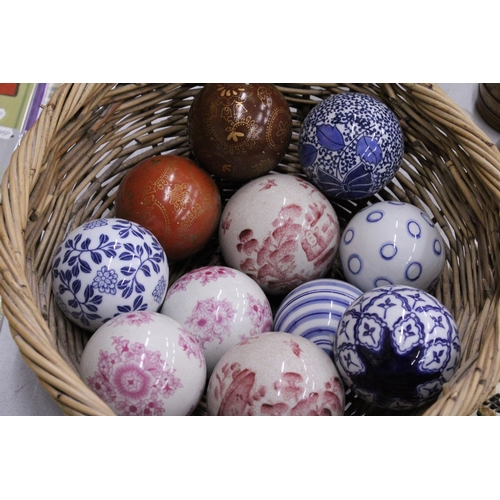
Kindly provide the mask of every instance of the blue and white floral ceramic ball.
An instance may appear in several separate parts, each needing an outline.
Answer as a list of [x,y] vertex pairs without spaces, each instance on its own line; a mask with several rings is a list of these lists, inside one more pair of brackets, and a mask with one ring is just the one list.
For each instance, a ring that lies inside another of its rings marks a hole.
[[165,298],[169,277],[169,268],[165,251],[153,234],[142,226],[127,220],[115,218],[102,218],[87,222],[70,232],[58,248],[54,257],[52,267],[52,289],[57,303],[66,316],[73,322],[85,330],[93,332],[109,320],[119,314],[134,311],[157,311]]
[[390,182],[401,165],[404,153],[404,142],[402,130],[397,117],[389,107],[374,97],[356,91],[330,96],[313,108],[304,120],[299,137],[299,156],[303,170],[310,180],[328,197],[334,199],[349,199],[353,200],[366,198],[378,192]]
[[334,360],[345,385],[350,388],[362,399],[376,406],[396,410],[414,409],[429,403],[438,397],[445,382],[449,381],[458,368],[461,354],[461,343],[456,324],[451,314],[436,298],[421,290],[405,286],[384,286],[365,292],[347,308],[339,324],[333,346]]

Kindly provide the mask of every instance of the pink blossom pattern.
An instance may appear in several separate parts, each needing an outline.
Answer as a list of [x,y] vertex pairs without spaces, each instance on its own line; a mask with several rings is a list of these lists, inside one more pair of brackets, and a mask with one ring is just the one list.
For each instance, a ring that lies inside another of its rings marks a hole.
[[167,294],[167,298],[176,292],[181,291],[186,291],[188,283],[194,280],[199,281],[203,286],[211,282],[214,282],[221,278],[236,277],[236,273],[232,269],[222,266],[205,266],[189,272],[180,278],[172,285]]
[[182,327],[182,335],[180,335],[178,341],[179,345],[187,355],[189,359],[192,356],[199,361],[199,365],[200,367],[205,363],[205,359],[203,353],[197,340],[189,331]]
[[303,376],[299,373],[291,372],[284,373],[273,385],[274,393],[270,395],[264,386],[256,386],[256,373],[247,368],[243,369],[239,363],[227,363],[219,371],[215,372],[215,378],[212,383],[216,384],[213,392],[215,400],[220,401],[218,415],[229,416],[251,416],[255,415],[274,416],[322,416],[341,415],[344,410],[342,406],[343,388],[339,379],[333,375],[331,380],[325,383],[323,389],[308,393]]
[[276,187],[277,185],[275,180],[273,179],[266,179],[264,183],[261,183],[262,187],[259,190],[259,191],[268,190],[273,187]]
[[229,211],[221,222],[221,226],[223,233],[224,235],[228,229],[229,231],[230,226],[232,222],[232,219],[230,218],[231,212]]
[[290,345],[295,356],[300,357],[302,353],[302,350],[297,342],[292,339],[291,338],[288,342]]
[[333,255],[335,248],[334,239],[338,238],[339,230],[338,223],[331,214],[327,214],[327,220],[322,216],[326,213],[327,206],[325,202],[316,202],[310,204],[304,217],[307,224],[304,226],[300,218],[304,214],[301,206],[297,204],[292,204],[282,207],[277,217],[272,224],[274,228],[262,242],[258,241],[254,236],[253,230],[249,228],[241,231],[238,237],[237,249],[245,258],[239,262],[241,270],[253,277],[259,283],[266,282],[270,288],[292,288],[302,283],[304,279],[297,270],[295,255],[299,248],[299,242],[308,259],[318,270],[318,277],[321,273],[321,266]]
[[136,326],[140,326],[143,324],[149,323],[154,321],[154,317],[151,312],[143,311],[136,311],[125,314],[120,314],[111,319],[106,325],[114,327],[125,325]]
[[206,343],[218,340],[221,344],[224,336],[229,336],[232,321],[237,311],[233,307],[231,302],[227,299],[217,300],[214,296],[204,300],[199,300],[189,316],[184,323],[196,338],[203,350]]
[[242,340],[246,337],[261,333],[270,331],[272,327],[272,313],[271,308],[267,300],[262,301],[256,298],[251,294],[247,292],[248,304],[248,310],[246,314],[251,320],[253,327],[249,332],[248,335],[241,335],[240,338]]
[[131,342],[121,337],[112,336],[115,353],[101,350],[99,354],[97,371],[87,379],[87,384],[104,402],[112,404],[122,415],[161,415],[165,413],[162,398],[170,398],[182,385],[179,379],[174,375],[176,369],[168,368],[159,351],[149,351],[141,342]]

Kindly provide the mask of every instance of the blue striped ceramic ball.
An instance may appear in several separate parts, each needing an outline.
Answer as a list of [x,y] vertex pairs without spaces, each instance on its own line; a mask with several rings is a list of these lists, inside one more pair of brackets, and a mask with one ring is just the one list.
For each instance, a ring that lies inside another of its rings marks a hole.
[[335,279],[324,278],[310,281],[298,286],[287,295],[279,306],[274,319],[274,330],[302,336],[313,342],[324,350],[328,355],[332,356],[333,349],[332,347],[338,324],[345,310],[362,292],[356,287],[346,282]]

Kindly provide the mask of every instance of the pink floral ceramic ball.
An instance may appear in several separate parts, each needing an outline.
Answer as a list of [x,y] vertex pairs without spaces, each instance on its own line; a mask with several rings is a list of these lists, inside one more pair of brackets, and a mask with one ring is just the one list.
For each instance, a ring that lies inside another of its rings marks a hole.
[[197,341],[176,321],[157,312],[136,311],[118,315],[97,329],[88,342],[82,354],[80,366],[80,373],[84,381],[117,415],[128,416],[181,416],[190,415],[196,408],[202,396],[206,381],[206,362]]
[[209,375],[222,355],[231,347],[250,336],[271,330],[273,320],[271,307],[265,293],[249,276],[238,270],[223,266],[206,266],[187,273],[171,285],[161,309],[162,313],[176,320],[186,328],[199,343],[207,363],[207,374]]
[[286,294],[302,283],[325,276],[332,264],[337,252],[339,243],[339,222],[334,208],[324,195],[313,185],[301,178],[292,175],[276,173],[267,175],[251,181],[236,191],[228,201],[223,211],[219,228],[219,238],[222,256],[228,266],[240,270],[253,278],[265,292],[271,295]]
[[340,416],[344,414],[345,394],[339,374],[331,358],[319,347],[312,342],[302,337],[282,332],[267,332],[249,338],[227,351],[217,364],[209,380],[207,391],[207,412],[211,416]]

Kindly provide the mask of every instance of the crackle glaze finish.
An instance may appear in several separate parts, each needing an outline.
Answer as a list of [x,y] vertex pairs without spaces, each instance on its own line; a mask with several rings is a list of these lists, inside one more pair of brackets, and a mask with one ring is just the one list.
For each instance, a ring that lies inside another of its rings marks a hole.
[[394,177],[402,162],[404,153],[404,142],[402,130],[397,118],[389,107],[374,97],[356,92],[347,93],[330,96],[313,108],[304,120],[299,137],[299,157],[304,171],[311,181],[330,198],[347,199],[361,199],[366,198],[379,191]]
[[400,286],[384,286],[365,292],[347,308],[341,320],[333,344],[334,360],[346,386],[354,390],[359,397],[377,406],[397,410],[413,409],[431,402],[439,395],[445,383],[453,376],[459,364],[461,352],[460,336],[454,320],[450,313],[436,298],[424,291],[412,287]]
[[127,220],[116,218],[102,218],[86,222],[68,234],[57,250],[52,263],[52,287],[55,299],[60,308],[69,319],[85,330],[94,331],[114,316],[125,312],[136,311],[158,311],[165,297],[169,278],[169,268],[166,255],[160,243],[152,233],[140,225]]
[[225,353],[216,366],[209,380],[207,391],[207,410],[209,415],[232,416],[339,416],[344,414],[345,395],[343,385],[332,359],[320,348],[305,338],[281,332],[269,332],[250,337]]
[[271,330],[273,320],[271,307],[265,293],[249,276],[238,270],[223,266],[206,266],[189,272],[174,282],[168,291],[160,312],[176,320],[186,328],[200,344],[206,360],[208,376],[222,355],[231,347],[250,336]]
[[440,276],[445,263],[445,250],[443,240],[438,230],[426,212],[411,204],[391,201],[383,201],[364,208],[351,219],[344,230],[339,247],[339,254],[344,275],[348,281],[364,291],[384,285],[405,285],[429,291]]
[[119,185],[115,200],[115,209],[117,217],[133,221],[148,229],[155,235],[166,252],[169,262],[187,259],[206,246],[217,229],[221,211],[221,197],[215,181],[202,169],[192,161],[184,157],[173,155],[156,155],[139,163],[128,172]]
[[273,330],[302,336],[313,342],[320,347],[331,357],[333,352],[333,341],[340,320],[347,307],[363,292],[354,286],[341,280],[324,278],[310,281],[299,286],[290,292],[280,304],[275,315]]
[[201,166],[217,177],[239,181],[246,181],[268,173],[282,160],[290,143],[292,130],[292,121],[290,109],[283,95],[274,85],[267,83],[223,84],[209,83],[204,86],[196,96],[190,108],[188,119],[188,135],[190,147]]
[[236,191],[228,201],[222,213],[219,229],[219,240],[223,257],[227,266],[240,270],[253,278],[263,289],[266,293],[273,295],[285,294],[304,282],[324,277],[331,266],[338,250],[339,238],[339,224],[336,212],[325,196],[314,186],[301,178],[285,174],[269,174],[260,178],[252,180]]
[[83,351],[80,366],[81,376],[87,385],[120,416],[186,416],[192,413],[201,399],[207,379],[205,359],[197,342],[178,322],[157,312],[146,312],[140,311],[120,314],[98,329],[89,340]]

